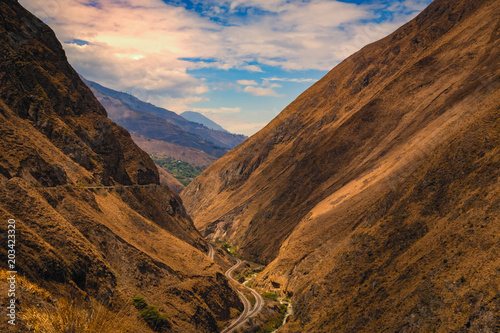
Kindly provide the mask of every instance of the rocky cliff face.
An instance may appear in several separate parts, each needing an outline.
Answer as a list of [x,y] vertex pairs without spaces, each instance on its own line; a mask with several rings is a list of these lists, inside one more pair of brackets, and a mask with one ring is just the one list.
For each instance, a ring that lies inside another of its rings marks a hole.
[[405,332],[497,330],[499,321],[498,260],[500,228],[499,183],[500,112],[499,23],[500,7],[496,1],[444,1],[436,0],[415,19],[387,37],[366,47],[343,62],[298,98],[265,128],[215,163],[183,191],[182,197],[197,226],[209,236],[225,238],[238,247],[243,254],[270,265],[259,278],[261,285],[294,296],[296,314],[280,332],[353,332],[398,331]]
[[[131,302],[132,297],[140,295],[170,317],[170,330],[176,332],[198,331],[214,332],[229,319],[231,310],[240,305],[237,295],[231,290],[221,271],[205,254],[207,245],[186,213],[180,198],[159,182],[158,171],[149,156],[134,144],[129,134],[106,117],[106,112],[67,62],[64,52],[52,31],[13,0],[0,2],[0,175],[0,229],[6,241],[7,219],[15,219],[17,234],[17,271],[25,283],[18,297],[19,314],[46,309],[56,311],[61,298],[82,304],[92,299],[103,305],[120,306]],[[132,319],[131,331],[146,332],[150,330],[135,308],[126,308],[120,320]],[[27,331],[28,320],[21,316],[16,327],[17,331]],[[0,326],[4,332],[12,329],[2,319]],[[1,295],[2,306],[6,305],[6,295]],[[7,262],[4,250],[0,257]]]

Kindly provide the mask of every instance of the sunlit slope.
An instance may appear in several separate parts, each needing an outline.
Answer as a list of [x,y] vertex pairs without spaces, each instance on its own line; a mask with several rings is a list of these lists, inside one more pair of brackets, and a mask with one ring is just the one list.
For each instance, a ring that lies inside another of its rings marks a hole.
[[384,331],[419,332],[469,332],[498,330],[499,296],[498,290],[499,246],[499,176],[500,164],[499,37],[500,7],[497,1],[438,1],[434,2],[416,18],[389,36],[364,48],[337,66],[321,80],[301,95],[264,129],[211,166],[182,192],[183,200],[198,227],[210,237],[226,239],[238,248],[241,254],[270,265],[259,277],[260,284],[292,296],[296,315],[279,332],[372,332]]

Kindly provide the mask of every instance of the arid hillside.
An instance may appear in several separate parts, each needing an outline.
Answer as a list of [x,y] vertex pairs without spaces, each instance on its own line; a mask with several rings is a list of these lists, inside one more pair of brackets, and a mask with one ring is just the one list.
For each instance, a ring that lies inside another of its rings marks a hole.
[[[21,7],[17,1],[5,0],[0,3],[0,174],[0,227],[3,243],[7,245],[7,220],[16,219],[16,269],[18,273],[17,326],[10,326],[4,319],[0,323],[0,332],[25,332],[42,325],[45,332],[49,332],[47,317],[65,316],[66,304],[76,304],[76,310],[68,312],[76,317],[79,313],[92,322],[102,313],[108,326],[102,326],[95,332],[150,332],[155,324],[146,322],[138,309],[131,305],[133,296],[142,296],[151,307],[150,312],[168,315],[157,318],[168,332],[215,332],[227,322],[241,304],[236,293],[231,290],[221,269],[206,256],[207,245],[186,213],[181,201],[168,187],[159,184],[158,172],[152,160],[132,140],[129,133],[108,119],[104,109],[68,63],[61,46],[50,28]],[[5,308],[9,300],[6,293],[0,297],[1,306]],[[1,251],[1,261],[7,264],[7,251]],[[3,268],[0,274],[5,281],[6,272]],[[53,332],[67,331],[59,328]]]
[[225,239],[238,248],[243,255],[269,265],[259,277],[260,285],[293,296],[295,315],[279,332],[492,332],[500,330],[499,252],[500,222],[500,66],[500,6],[498,1],[436,0],[416,18],[389,36],[364,48],[341,63],[287,107],[268,126],[213,164],[182,192],[181,196],[197,227],[209,237]]

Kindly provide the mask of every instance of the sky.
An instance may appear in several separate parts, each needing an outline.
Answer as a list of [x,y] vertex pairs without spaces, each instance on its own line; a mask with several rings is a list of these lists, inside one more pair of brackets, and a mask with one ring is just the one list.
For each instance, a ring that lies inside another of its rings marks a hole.
[[129,93],[140,99],[176,112],[197,111],[212,119],[231,132],[251,135],[263,127],[299,95],[343,60],[366,45],[386,36],[421,12],[432,1],[428,0],[404,0],[400,1],[380,0],[362,1],[354,0],[149,0],[20,0],[21,4],[46,23],[53,29],[64,48],[70,63],[81,75],[104,86]]

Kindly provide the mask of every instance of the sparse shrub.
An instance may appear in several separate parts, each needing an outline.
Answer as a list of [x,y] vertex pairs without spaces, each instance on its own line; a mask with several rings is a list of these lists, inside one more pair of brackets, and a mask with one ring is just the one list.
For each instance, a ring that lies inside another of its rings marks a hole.
[[140,312],[142,317],[153,330],[160,332],[164,329],[170,327],[169,318],[168,316],[160,313],[157,307],[152,305],[148,305],[145,299],[141,296],[137,296],[132,299],[132,303]]
[[142,316],[151,328],[155,331],[161,331],[165,328],[170,327],[169,320],[168,316],[160,313],[156,306],[151,305],[147,305],[141,312]]
[[263,297],[270,299],[274,301],[278,301],[278,294],[269,292],[267,292],[263,294]]
[[274,317],[260,325],[259,329],[256,333],[269,333],[273,332],[280,327],[283,323],[284,317],[286,316],[287,308],[285,305],[280,305],[279,308],[274,308],[279,310]]
[[[37,296],[44,300],[48,300],[51,299],[51,294],[47,290],[32,282],[22,275],[17,275],[17,283],[19,286],[21,292],[26,294],[27,293]],[[0,272],[0,280],[3,281],[10,275],[7,270],[3,269]]]
[[222,249],[226,251],[231,255],[236,257],[238,256],[238,252],[232,247],[230,243],[224,241],[222,245],[221,246]]
[[147,303],[144,298],[140,296],[137,296],[132,299],[132,304],[139,310],[141,310],[147,306]]

